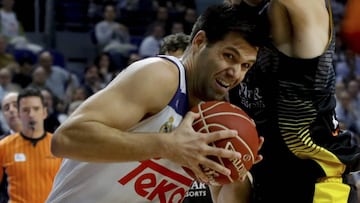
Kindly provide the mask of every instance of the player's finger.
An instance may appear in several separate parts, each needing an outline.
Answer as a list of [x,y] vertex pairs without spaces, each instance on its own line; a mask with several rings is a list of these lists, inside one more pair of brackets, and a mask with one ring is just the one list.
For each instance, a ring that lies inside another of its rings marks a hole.
[[192,126],[192,124],[194,121],[195,120],[199,118],[200,116],[200,114],[198,113],[194,113],[196,112],[189,111],[185,116],[182,122],[182,124],[183,124],[187,125]]
[[264,142],[264,137],[260,136],[259,139],[259,145],[258,149],[259,151],[262,147]]
[[[231,174],[231,170],[220,164],[210,159],[207,158],[205,159],[201,162],[201,164],[204,168],[205,167],[212,169],[226,176],[229,176]],[[205,174],[204,174],[205,176],[207,175]]]
[[195,176],[197,180],[201,182],[208,183],[209,181],[208,177],[204,172],[200,166],[200,165],[196,166],[193,166],[191,169]]
[[218,131],[215,131],[207,134],[207,136],[205,137],[208,144],[216,141],[228,138],[232,138],[238,136],[238,132],[235,130],[222,130]]

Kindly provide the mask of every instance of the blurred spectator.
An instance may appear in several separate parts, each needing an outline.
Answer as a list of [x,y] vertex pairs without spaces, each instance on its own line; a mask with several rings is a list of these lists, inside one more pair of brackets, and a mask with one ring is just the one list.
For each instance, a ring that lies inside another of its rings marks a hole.
[[0,99],[2,99],[5,94],[9,92],[18,92],[22,89],[19,85],[12,82],[12,74],[9,69],[5,68],[1,69],[0,70],[0,90],[1,94],[0,95]]
[[150,30],[149,35],[144,38],[140,45],[139,51],[139,55],[144,58],[145,57],[156,56],[159,52],[162,39],[165,33],[164,27],[163,25],[158,23],[153,23],[155,24],[150,25],[149,30]]
[[3,114],[5,121],[4,125],[6,125],[6,130],[0,138],[0,140],[6,136],[17,132],[20,132],[22,127],[21,122],[18,116],[17,101],[18,96],[18,92],[9,92],[3,97],[1,105],[2,114]]
[[82,100],[78,100],[73,102],[71,103],[70,103],[67,113],[68,116],[72,114],[84,101]]
[[195,22],[196,21],[198,16],[195,9],[193,8],[187,8],[185,11],[183,20],[185,34],[190,34],[192,30],[192,28]]
[[96,41],[100,51],[104,51],[107,52],[111,51],[120,53],[124,56],[128,56],[130,51],[136,50],[136,47],[130,43],[130,35],[127,27],[126,26],[115,21],[116,17],[116,13],[114,5],[110,4],[104,5],[104,20],[98,22],[95,26],[95,33]]
[[115,66],[115,64],[114,64],[110,54],[105,52],[102,52],[95,58],[94,63],[98,68],[99,66],[99,72],[102,79],[105,84],[109,83],[116,75],[120,69]]
[[47,78],[46,81],[46,85],[53,93],[57,98],[69,98],[69,97],[66,92],[71,92],[73,88],[75,88],[79,86],[79,81],[76,75],[59,66],[53,65],[53,59],[51,54],[49,51],[45,51],[39,54],[39,65],[43,67],[46,73]]
[[16,63],[15,59],[13,55],[7,52],[7,48],[8,44],[4,36],[0,34],[0,69],[4,68],[5,67],[14,63]]
[[165,6],[172,10],[175,10],[177,12],[183,12],[188,8],[194,8],[196,7],[195,0],[157,0],[158,5],[161,6]]
[[171,33],[172,20],[174,20],[170,18],[169,15],[167,7],[159,6],[156,11],[156,15],[154,21],[154,23],[158,23],[163,25],[165,32],[166,36],[167,35]]
[[98,91],[105,87],[105,85],[102,81],[99,71],[98,67],[95,65],[91,65],[85,69],[84,78],[84,80],[82,84],[83,88],[85,89],[86,97],[88,97],[92,95]]
[[32,73],[32,82],[27,86],[29,87],[36,88],[40,89],[48,87],[46,85],[46,80],[47,78],[45,69],[41,66],[36,67]]
[[2,7],[0,11],[1,27],[0,25],[1,30],[1,34],[3,34],[9,41],[19,36],[24,35],[24,32],[22,28],[21,24],[18,20],[16,14],[13,10],[14,2],[14,0],[2,0]]
[[130,54],[130,55],[127,61],[127,65],[125,66],[128,66],[134,62],[140,60],[142,58],[139,54],[135,53],[134,53]]
[[350,80],[347,85],[347,90],[350,97],[351,103],[352,104],[354,113],[360,116],[360,88],[359,84],[357,80],[353,79],[354,80]]
[[344,91],[348,91],[346,90],[346,86],[344,82],[345,81],[339,80],[341,81],[337,81],[335,85],[335,97],[338,104],[340,96],[340,94]]
[[139,0],[118,0],[117,7],[118,8],[122,10],[122,9],[130,11],[137,11],[139,8]]
[[164,37],[160,50],[159,54],[166,55],[171,55],[180,58],[187,47],[190,41],[190,36],[183,33],[178,33],[176,34],[169,35],[165,37]]
[[341,80],[345,82],[346,83],[356,78],[356,75],[360,75],[360,60],[359,56],[355,54],[352,50],[346,48],[344,58],[345,59],[337,61],[335,65],[336,75],[337,81]]
[[56,105],[57,101],[54,101],[58,99],[56,99],[50,89],[46,88],[42,88],[41,91],[41,93],[44,99],[44,104],[47,110],[47,116],[45,120],[44,121],[44,127],[47,132],[51,132],[52,133],[60,126],[60,122],[58,119],[58,113],[56,110]]
[[84,87],[79,87],[77,88],[73,91],[73,93],[71,99],[70,103],[71,102],[78,101],[80,100],[81,101],[86,99],[87,98],[86,91]]
[[182,22],[177,21],[173,21],[171,25],[171,29],[170,34],[183,33],[184,33],[184,26]]
[[360,133],[359,129],[360,129],[356,122],[359,118],[355,113],[353,104],[351,102],[351,98],[348,92],[349,91],[344,91],[340,93],[339,94],[339,99],[338,97],[339,102],[337,105],[335,110],[337,115],[337,118],[341,124],[344,130],[345,129],[349,129],[353,131],[354,133],[358,134]]
[[67,110],[59,115],[59,120],[62,124],[69,116],[70,115],[85,101],[83,100],[76,100],[78,101],[74,101],[70,103],[67,109],[65,109],[63,110]]
[[36,44],[29,42],[27,38],[25,37],[23,29],[21,24],[18,20],[16,14],[13,10],[14,2],[14,0],[3,0],[2,3],[2,7],[0,11],[0,33],[6,37],[8,42],[17,49],[27,49],[33,51],[34,53],[38,53],[42,48],[42,47]]
[[20,85],[21,88],[26,88],[32,81],[32,74],[34,63],[34,61],[29,57],[25,57],[27,56],[23,57],[18,61],[18,67],[14,73],[12,81],[17,84]]
[[68,117],[67,112],[68,104],[63,101],[64,100],[58,99],[56,103],[55,109],[56,113],[56,117],[60,124],[64,122],[67,118]]
[[91,24],[93,25],[95,24],[102,19],[102,9],[101,7],[102,1],[96,0],[89,0],[88,6],[87,15]]
[[332,11],[334,22],[334,24],[339,25],[341,22],[344,16],[345,6],[345,4],[336,0],[331,0],[331,5]]

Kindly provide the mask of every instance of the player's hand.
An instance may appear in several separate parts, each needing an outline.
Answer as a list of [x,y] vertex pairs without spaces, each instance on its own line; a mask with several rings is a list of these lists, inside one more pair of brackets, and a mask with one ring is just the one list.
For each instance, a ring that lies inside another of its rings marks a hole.
[[190,169],[199,180],[208,184],[209,179],[202,169],[203,168],[209,168],[225,175],[230,175],[231,170],[208,158],[207,156],[216,156],[231,159],[241,159],[241,154],[237,152],[232,151],[211,146],[209,144],[218,140],[229,138],[237,136],[237,131],[231,130],[225,130],[208,133],[199,133],[194,131],[192,124],[200,115],[189,111],[186,115],[182,122],[175,130],[171,132],[171,136],[168,136],[167,145],[163,157],[168,159]]
[[[263,145],[264,141],[264,137],[260,136],[259,139],[259,145],[258,152],[259,152]],[[258,153],[256,158],[255,159],[254,164],[256,164],[260,162],[263,158],[263,157],[262,155]]]
[[[256,157],[255,156],[254,164],[256,164],[260,162],[261,160],[262,162],[263,157],[260,153],[259,155],[259,152],[263,145],[264,141],[264,137],[260,136],[259,138],[259,142],[258,153]],[[248,179],[248,175],[247,174],[243,175],[245,176],[239,177],[239,181],[243,182]]]

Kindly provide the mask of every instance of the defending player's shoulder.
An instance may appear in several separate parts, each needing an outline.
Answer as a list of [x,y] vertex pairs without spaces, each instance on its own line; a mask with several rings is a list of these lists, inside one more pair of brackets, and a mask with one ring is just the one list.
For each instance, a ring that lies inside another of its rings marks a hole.
[[291,57],[304,58],[313,58],[322,55],[329,44],[331,27],[330,16],[328,9],[324,0],[306,0],[302,1],[290,0],[279,0],[275,1],[271,1],[269,8],[269,13],[272,30],[272,37],[277,48],[283,53]]

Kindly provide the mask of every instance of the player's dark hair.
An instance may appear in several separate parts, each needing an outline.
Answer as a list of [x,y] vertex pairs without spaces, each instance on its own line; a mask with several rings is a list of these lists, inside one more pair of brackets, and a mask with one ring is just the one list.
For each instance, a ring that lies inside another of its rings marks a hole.
[[238,33],[247,41],[252,45],[260,47],[264,45],[268,38],[268,28],[267,23],[258,13],[251,9],[248,9],[248,7],[226,4],[216,4],[208,7],[203,14],[199,16],[193,27],[191,34],[191,41],[193,40],[197,32],[201,30],[205,31],[207,39],[209,44],[212,44],[224,39],[225,36],[230,32],[234,32]]

